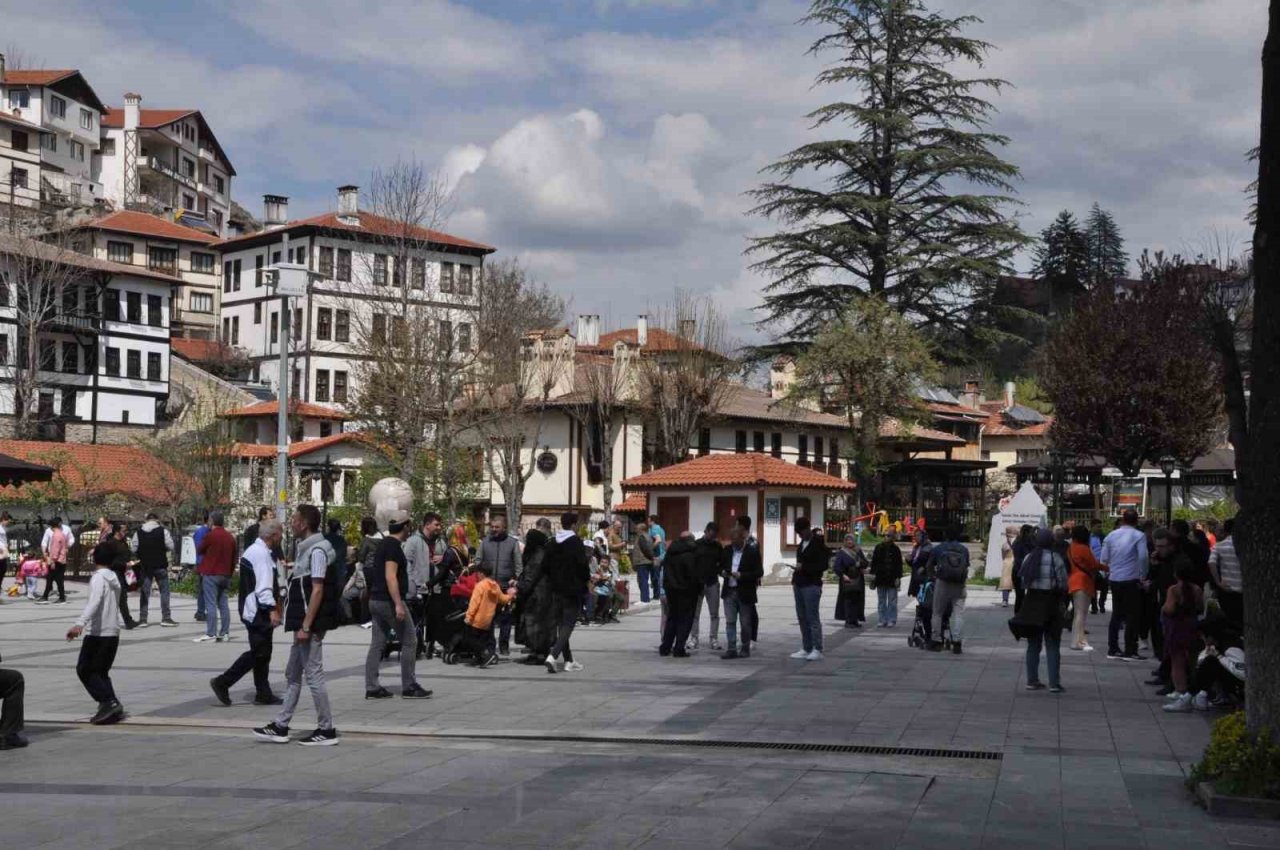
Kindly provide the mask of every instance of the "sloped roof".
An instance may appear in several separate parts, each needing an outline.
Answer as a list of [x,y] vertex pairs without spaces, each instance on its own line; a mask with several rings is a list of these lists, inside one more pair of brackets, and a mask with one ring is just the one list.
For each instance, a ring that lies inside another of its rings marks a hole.
[[490,254],[498,249],[488,245],[431,229],[416,227],[405,229],[403,225],[387,218],[360,210],[358,214],[359,224],[352,224],[342,221],[335,211],[292,222],[282,227],[231,238],[219,243],[223,250],[234,250],[252,245],[256,239],[268,242],[277,241],[281,233],[306,228],[313,228],[351,233],[376,239],[397,238],[411,238],[427,243],[472,249]]
[[855,484],[827,474],[789,463],[766,454],[754,453],[736,454],[710,454],[629,478],[621,482],[624,489],[703,489],[717,487],[777,487],[829,491],[853,491]]
[[5,70],[3,77],[3,85],[21,85],[55,87],[56,90],[93,107],[100,113],[105,113],[108,109],[98,97],[79,70],[73,69],[25,69]]
[[[218,140],[200,111],[192,108],[160,109],[140,108],[139,113],[139,129],[160,129],[188,117],[195,117],[200,126],[201,137],[206,138],[211,142],[232,176],[236,175],[236,171]],[[119,129],[124,127],[124,109],[120,107],[104,108],[105,114],[102,120],[102,126],[111,129]]]
[[1043,437],[1047,435],[1053,420],[1051,416],[1044,417],[1042,422],[1021,422],[1016,418],[1008,415],[1004,403],[999,401],[981,403],[981,407],[987,416],[984,431],[985,436],[1008,436]]
[[[294,399],[289,402],[288,414],[311,418],[345,421],[348,417],[343,413],[335,408]],[[279,405],[277,400],[259,402],[231,410],[221,414],[225,418],[245,418],[271,416],[277,415],[279,411]]]
[[0,111],[0,123],[4,123],[32,133],[49,135],[54,132],[33,123],[11,114]]
[[880,441],[897,442],[906,442],[937,443],[955,446],[967,445],[963,438],[937,430],[917,425],[908,427],[896,419],[890,419],[881,424],[879,436]]
[[27,238],[0,234],[0,254],[12,254],[90,271],[96,271],[119,275],[124,275],[161,281],[168,285],[174,282],[173,277],[138,266],[120,264],[79,253],[57,245]]
[[809,409],[785,399],[775,399],[769,393],[739,384],[731,384],[714,416],[724,418],[738,418],[831,428],[848,428],[847,423],[842,417]]
[[172,337],[170,341],[171,349],[173,353],[186,360],[196,363],[221,360],[234,356],[234,349],[218,340],[207,340]]
[[635,491],[627,494],[622,502],[613,506],[612,510],[616,513],[647,513],[648,507],[648,493],[641,491]]
[[[146,501],[160,502],[173,495],[164,489],[162,482],[175,482],[186,478],[185,474],[138,447],[125,445],[97,445],[38,441],[0,440],[0,452],[28,462],[54,467],[54,478],[64,481],[73,492],[96,495],[119,494]],[[35,484],[26,487],[38,487],[43,485]]]
[[138,235],[168,240],[189,242],[210,245],[218,241],[216,236],[151,214],[123,209],[82,225],[86,228]]
[[[371,436],[360,430],[335,434],[328,437],[292,442],[288,448],[289,459],[295,459],[345,443],[360,443],[373,448],[377,447]],[[233,455],[242,458],[274,458],[276,454],[276,446],[271,444],[236,443],[231,451]]]

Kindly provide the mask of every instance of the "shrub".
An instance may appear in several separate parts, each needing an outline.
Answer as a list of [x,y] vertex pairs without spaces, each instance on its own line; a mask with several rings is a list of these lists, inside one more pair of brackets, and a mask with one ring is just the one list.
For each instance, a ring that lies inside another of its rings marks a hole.
[[1193,767],[1190,782],[1212,781],[1217,789],[1226,794],[1263,798],[1280,798],[1280,744],[1274,743],[1268,730],[1256,737],[1249,734],[1244,711],[1238,711],[1218,720],[1214,725],[1203,760]]

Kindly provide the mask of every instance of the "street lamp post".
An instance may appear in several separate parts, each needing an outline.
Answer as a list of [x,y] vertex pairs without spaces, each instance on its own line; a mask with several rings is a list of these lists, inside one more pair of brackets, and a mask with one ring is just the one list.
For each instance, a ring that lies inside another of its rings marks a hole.
[[1052,487],[1054,503],[1055,525],[1062,525],[1062,504],[1064,497],[1065,474],[1073,473],[1078,461],[1075,453],[1068,450],[1050,449],[1048,453],[1049,459],[1049,468],[1052,474]]
[[1171,456],[1167,455],[1160,458],[1159,463],[1159,467],[1165,478],[1166,512],[1166,525],[1170,525],[1173,520],[1172,491],[1172,475],[1177,465],[1177,460]]

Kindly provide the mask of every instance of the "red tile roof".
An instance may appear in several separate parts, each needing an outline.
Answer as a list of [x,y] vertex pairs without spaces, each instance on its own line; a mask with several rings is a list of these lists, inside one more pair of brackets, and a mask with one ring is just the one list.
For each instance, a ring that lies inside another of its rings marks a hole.
[[65,82],[70,82],[71,86],[65,88],[77,89],[72,95],[75,99],[87,103],[105,114],[107,108],[101,101],[81,73],[75,69],[41,69],[19,70],[5,70],[2,83],[9,85],[52,86]]
[[191,242],[209,245],[219,241],[217,236],[182,225],[158,216],[135,211],[124,210],[111,213],[84,225],[85,228],[147,236],[162,239]]
[[177,488],[198,486],[190,478],[139,447],[122,445],[97,445],[36,441],[0,440],[0,452],[33,463],[43,464],[55,468],[54,480],[49,484],[26,484],[20,492],[35,495],[33,488],[52,487],[59,491],[66,486],[75,494],[96,495],[118,494],[148,502],[162,502],[172,498]]
[[[139,128],[144,129],[157,129],[197,113],[197,109],[139,109]],[[101,121],[103,127],[121,129],[124,125],[124,109],[120,107],[110,107]]]
[[949,445],[966,445],[966,441],[960,437],[940,431],[917,425],[907,427],[894,418],[881,424],[879,431],[879,439],[887,441],[919,442],[928,443],[943,443]]
[[[649,327],[646,334],[647,338],[643,349],[649,351],[673,351],[683,349],[689,349],[696,346],[661,328]],[[611,349],[619,340],[631,346],[638,345],[638,332],[636,328],[625,328],[602,334],[599,339],[599,348]]]
[[977,409],[960,404],[951,404],[943,402],[925,400],[922,404],[931,412],[938,415],[962,419],[984,420],[987,416],[986,411]]
[[1005,404],[999,400],[994,402],[985,402],[980,405],[988,417],[984,429],[984,436],[1006,436],[1043,437],[1047,436],[1053,420],[1053,416],[1046,416],[1045,421],[1037,423],[1029,423],[1021,425],[1015,421],[1004,416]]
[[341,221],[336,211],[292,222],[278,230],[261,231],[225,240],[219,245],[225,250],[235,250],[241,243],[272,236],[284,231],[298,228],[311,227],[366,235],[379,238],[410,238],[429,243],[475,249],[491,253],[498,249],[488,245],[426,228],[412,227],[407,230],[400,224],[390,219],[361,210],[358,215],[360,224],[351,224]]
[[692,459],[623,480],[622,485],[625,489],[640,488],[645,490],[666,489],[702,489],[714,487],[780,487],[832,491],[851,491],[855,489],[854,483],[807,468],[792,464],[765,454],[744,453],[740,454],[712,454]]
[[[361,443],[372,447],[376,447],[371,437],[364,432],[352,431],[332,435],[328,437],[293,442],[289,445],[288,454],[290,459],[296,459],[344,443]],[[276,446],[271,444],[237,443],[232,449],[232,454],[241,458],[274,458],[276,454]]]
[[616,513],[645,513],[648,509],[648,493],[640,491],[636,491],[627,494],[622,502],[613,506],[612,510]]
[[[347,415],[332,407],[292,399],[289,404],[288,411],[289,415],[297,415],[301,417],[346,421]],[[222,413],[223,418],[232,418],[274,416],[278,414],[279,409],[277,400],[258,402]]]
[[221,342],[216,340],[206,340],[172,337],[170,341],[172,352],[182,358],[195,363],[224,360],[235,356],[235,350]]

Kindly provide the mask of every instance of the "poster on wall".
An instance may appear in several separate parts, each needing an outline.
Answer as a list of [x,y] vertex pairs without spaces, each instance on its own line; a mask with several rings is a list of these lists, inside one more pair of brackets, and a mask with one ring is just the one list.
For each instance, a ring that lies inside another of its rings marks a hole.
[[1146,479],[1142,478],[1134,479],[1117,479],[1113,487],[1112,516],[1119,516],[1126,510],[1132,509],[1141,516],[1144,512]]
[[1022,525],[1030,525],[1034,527],[1046,527],[1048,523],[1046,507],[1030,482],[1025,482],[1010,500],[1002,503],[1000,512],[993,516],[988,534],[984,576],[989,579],[1002,579],[1007,555],[1012,560],[1012,542]]
[[766,498],[765,503],[765,522],[769,524],[778,524],[781,514],[781,503],[780,498]]

